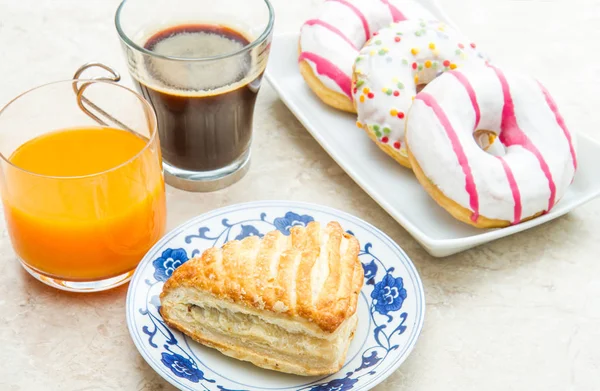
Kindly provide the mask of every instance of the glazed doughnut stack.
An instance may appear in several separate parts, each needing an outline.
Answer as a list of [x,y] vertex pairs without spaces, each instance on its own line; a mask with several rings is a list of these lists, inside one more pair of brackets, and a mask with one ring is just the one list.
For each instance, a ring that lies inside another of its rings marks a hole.
[[479,228],[504,227],[522,222],[550,211],[562,197],[573,180],[577,167],[576,144],[552,97],[545,87],[533,78],[517,71],[501,69],[491,64],[475,45],[454,29],[437,20],[424,8],[413,0],[326,0],[318,17],[307,21],[301,31],[299,43],[299,64],[301,73],[309,86],[325,104],[357,115],[357,125],[386,153],[402,165],[412,169],[419,182],[435,201],[457,219]]
[[410,19],[434,19],[430,13],[416,2],[401,0],[326,0],[318,17],[305,22],[300,34],[299,47],[299,63],[301,72],[311,89],[328,105],[349,112],[355,112],[352,93],[352,69],[356,58],[364,44],[381,29],[393,23]]

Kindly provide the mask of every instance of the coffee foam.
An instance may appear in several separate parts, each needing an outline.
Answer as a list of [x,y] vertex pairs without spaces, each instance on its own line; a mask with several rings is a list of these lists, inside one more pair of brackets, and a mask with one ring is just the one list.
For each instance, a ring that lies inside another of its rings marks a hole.
[[[201,32],[183,32],[168,37],[155,43],[152,48],[153,52],[161,55],[176,57],[187,58],[191,60],[169,60],[156,57],[146,56],[144,60],[143,80],[138,80],[150,87],[170,94],[186,96],[207,96],[225,93],[247,84],[256,78],[265,69],[265,64],[260,64],[260,69],[256,69],[256,56],[253,50],[236,54],[246,46],[243,42],[213,33]],[[217,60],[195,61],[190,59],[219,56],[228,54],[234,54],[230,57],[222,58]],[[252,38],[247,40],[252,43]]]

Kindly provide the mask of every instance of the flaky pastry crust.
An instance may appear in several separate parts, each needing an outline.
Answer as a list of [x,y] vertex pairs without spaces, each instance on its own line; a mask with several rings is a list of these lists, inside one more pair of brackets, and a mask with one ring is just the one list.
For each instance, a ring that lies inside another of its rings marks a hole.
[[332,222],[324,226],[317,222],[311,222],[305,227],[292,227],[288,237],[277,231],[269,232],[262,238],[252,236],[226,243],[222,248],[212,248],[176,269],[163,287],[160,312],[167,325],[183,332],[204,345],[215,348],[229,356],[251,362],[260,367],[303,375],[320,375],[334,373],[342,367],[348,347],[357,325],[357,302],[364,278],[363,269],[358,257],[360,247],[356,238],[343,230],[339,223]]
[[[211,293],[216,297],[262,310],[284,313],[291,317],[300,317],[312,322],[327,332],[333,332],[348,318],[356,312],[357,301],[364,277],[362,267],[358,259],[359,243],[355,237],[344,232],[338,222],[331,222],[322,230],[318,222],[310,222],[307,227],[294,227],[290,229],[291,234],[288,238],[278,231],[269,232],[261,239],[256,236],[249,236],[240,241],[227,242],[221,249],[211,248],[204,252],[201,257],[189,261],[177,269],[164,286],[161,298],[178,286],[194,287]],[[313,279],[313,268],[319,257],[326,257],[329,271],[321,287],[315,287],[316,283]],[[341,251],[342,240],[347,240],[345,252]],[[297,270],[293,271],[294,261],[298,259]]]

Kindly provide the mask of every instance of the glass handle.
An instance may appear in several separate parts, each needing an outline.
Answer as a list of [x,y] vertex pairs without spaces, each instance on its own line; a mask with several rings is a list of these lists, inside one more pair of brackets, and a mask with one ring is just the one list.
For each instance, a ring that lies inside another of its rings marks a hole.
[[[84,95],[85,90],[97,80],[114,82],[116,83],[122,80],[120,74],[113,68],[105,64],[97,62],[91,62],[85,64],[78,68],[73,77],[73,89],[76,95],[78,106],[83,112],[99,124],[103,126],[109,126],[110,121],[120,128],[128,131],[139,137],[141,137],[138,133],[95,104]],[[90,68],[99,68],[108,72],[110,76],[97,76],[84,81],[80,79],[81,75]]]

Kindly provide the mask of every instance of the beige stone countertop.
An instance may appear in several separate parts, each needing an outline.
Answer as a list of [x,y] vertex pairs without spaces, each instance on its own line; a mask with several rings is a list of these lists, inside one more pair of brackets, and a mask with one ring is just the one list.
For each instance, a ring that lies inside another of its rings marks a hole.
[[[316,202],[349,212],[379,227],[404,248],[415,264],[424,282],[427,306],[424,328],[416,348],[404,364],[375,390],[433,391],[438,390],[504,390],[585,391],[600,390],[600,200],[593,201],[555,221],[441,260],[429,256],[415,240],[350,179],[322,149],[265,82],[256,109],[252,167],[247,177],[228,189],[209,194],[187,193],[168,187],[169,229],[196,215],[225,205],[252,200],[281,199]],[[12,249],[2,217],[0,224],[0,390],[173,390],[142,360],[129,336],[125,318],[126,286],[99,294],[79,295],[60,292],[35,281],[21,268]],[[534,73],[553,93],[571,129],[600,141],[600,0],[440,0],[449,15],[465,33],[494,56],[494,60]],[[93,60],[110,63],[126,75],[126,67],[112,19],[119,0],[0,0],[0,106],[27,89],[51,81],[69,78],[80,64]],[[273,0],[276,11],[276,32],[297,31],[303,21],[312,15],[320,0]]]

